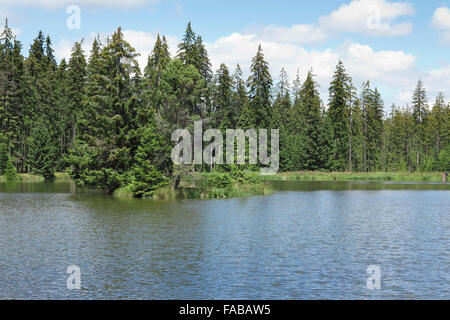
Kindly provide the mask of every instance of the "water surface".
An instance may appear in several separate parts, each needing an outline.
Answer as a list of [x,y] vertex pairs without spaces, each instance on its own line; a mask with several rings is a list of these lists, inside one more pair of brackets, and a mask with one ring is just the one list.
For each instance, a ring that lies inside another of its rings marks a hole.
[[[15,299],[236,299],[450,299],[450,184],[336,182],[272,182],[278,191],[273,196],[211,201],[159,201],[119,200],[107,195],[77,192],[72,183],[0,184],[0,299]],[[82,273],[82,290],[68,290],[66,286],[68,265],[79,265]],[[381,269],[381,290],[367,290],[368,265],[378,265]]]

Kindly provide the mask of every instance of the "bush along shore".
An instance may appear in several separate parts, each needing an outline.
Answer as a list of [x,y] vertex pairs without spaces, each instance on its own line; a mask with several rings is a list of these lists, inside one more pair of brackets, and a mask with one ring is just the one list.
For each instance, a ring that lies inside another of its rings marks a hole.
[[211,199],[224,199],[246,197],[271,195],[273,191],[269,183],[259,180],[257,176],[248,174],[241,171],[227,173],[212,173],[192,174],[187,176],[178,183],[175,183],[176,180],[168,182],[156,189],[155,189],[143,196],[136,193],[136,188],[132,185],[125,186],[114,191],[113,196],[120,198],[131,198],[136,197],[145,199],[164,200],[187,199],[200,199],[204,200]]

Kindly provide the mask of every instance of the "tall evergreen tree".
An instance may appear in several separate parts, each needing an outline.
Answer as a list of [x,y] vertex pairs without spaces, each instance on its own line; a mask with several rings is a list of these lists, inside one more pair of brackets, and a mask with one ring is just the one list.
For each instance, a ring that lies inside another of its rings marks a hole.
[[307,77],[300,90],[302,117],[301,123],[303,124],[303,128],[302,132],[304,136],[304,168],[310,170],[315,170],[320,169],[322,165],[319,153],[320,149],[319,140],[322,122],[321,115],[321,100],[317,89],[318,84],[314,81],[312,71],[309,71]]
[[87,62],[82,47],[81,48],[82,42],[76,42],[73,47],[67,70],[67,112],[65,116],[67,120],[66,124],[67,130],[66,128],[67,139],[65,148],[69,147],[73,147],[77,135],[76,128],[77,118],[83,110],[82,110],[87,74]]
[[352,81],[350,77],[346,72],[342,61],[339,61],[329,89],[329,106],[327,114],[329,118],[331,127],[331,132],[330,140],[331,146],[330,150],[331,152],[328,165],[330,170],[344,171],[348,166],[349,134],[349,113],[352,97]]
[[226,65],[222,63],[217,71],[215,78],[214,97],[214,110],[215,126],[224,129],[229,129],[233,128],[234,121],[235,117],[235,111],[232,104],[232,96],[233,80]]
[[53,178],[57,163],[57,147],[49,129],[49,122],[39,119],[34,125],[29,138],[28,137],[29,153],[28,163],[33,173],[41,175],[46,179],[50,179]]
[[419,80],[413,95],[413,99],[412,103],[414,123],[414,133],[416,152],[416,161],[415,165],[417,169],[420,165],[421,159],[421,155],[423,152],[423,143],[425,139],[425,129],[428,112],[428,102],[425,89],[421,80]]
[[20,42],[16,41],[13,34],[6,21],[4,29],[0,36],[0,128],[5,136],[11,154],[16,155],[16,163],[20,163],[20,147],[24,118],[24,81],[23,58],[20,52],[21,48]]
[[232,93],[232,98],[233,112],[234,116],[232,122],[232,128],[236,128],[239,124],[239,120],[241,116],[242,111],[248,106],[248,98],[246,90],[245,83],[242,77],[242,71],[239,64],[237,64],[235,71],[233,75],[233,79],[234,89]]
[[153,88],[158,88],[160,84],[162,73],[169,63],[171,59],[167,42],[166,38],[164,37],[161,39],[159,34],[158,34],[153,50],[151,54],[148,58],[147,66],[144,71],[144,75],[149,81],[149,86]]
[[140,73],[136,58],[137,54],[130,44],[124,40],[122,31],[119,27],[99,53],[99,44],[94,42],[92,55],[88,67],[89,73],[83,113],[83,119],[80,123],[83,135],[75,146],[69,161],[77,170],[72,174],[76,177],[80,177],[79,171],[86,170],[77,163],[77,157],[87,147],[91,148],[94,158],[89,161],[89,169],[84,178],[84,183],[102,186],[112,191],[121,185],[123,179],[130,167],[136,151],[139,140],[136,120],[136,112],[138,108],[139,98],[136,94],[134,76]]
[[254,124],[254,128],[270,128],[272,124],[271,122],[272,116],[271,93],[271,89],[273,82],[269,70],[268,63],[265,61],[261,45],[259,45],[256,56],[252,59],[251,74],[247,82],[249,89],[249,111],[252,117],[246,125]]

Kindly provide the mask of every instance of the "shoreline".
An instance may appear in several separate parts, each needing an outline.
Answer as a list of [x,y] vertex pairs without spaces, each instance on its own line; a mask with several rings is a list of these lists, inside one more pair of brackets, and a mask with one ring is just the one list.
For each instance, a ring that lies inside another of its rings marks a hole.
[[[309,171],[299,172],[287,172],[279,173],[274,175],[262,176],[257,172],[247,171],[240,176],[235,176],[236,173],[204,172],[191,173],[182,178],[179,189],[175,190],[171,183],[157,190],[153,196],[146,199],[157,200],[170,200],[197,199],[201,200],[242,198],[271,195],[274,191],[268,182],[273,181],[369,181],[416,182],[427,182],[442,183],[442,173],[434,172],[430,173],[422,172],[406,173],[408,172],[376,172],[366,173],[332,172]],[[0,176],[0,183],[41,183],[45,181],[43,177],[35,174],[19,174],[19,180],[15,181],[7,181],[5,177]],[[116,189],[112,194],[113,197],[119,199],[136,198],[128,186]],[[72,181],[68,172],[57,172],[51,182],[55,183]]]

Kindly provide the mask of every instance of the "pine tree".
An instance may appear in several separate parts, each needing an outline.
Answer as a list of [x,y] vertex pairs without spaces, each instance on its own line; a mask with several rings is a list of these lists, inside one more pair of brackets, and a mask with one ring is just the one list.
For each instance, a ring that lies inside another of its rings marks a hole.
[[241,68],[239,64],[237,64],[235,71],[233,75],[234,89],[232,95],[232,101],[234,113],[234,116],[232,124],[232,128],[236,128],[240,125],[239,123],[243,110],[248,107],[248,98],[246,90],[245,83],[242,77],[242,72]]
[[207,51],[203,43],[201,36],[199,36],[193,31],[191,25],[189,21],[184,36],[181,42],[178,46],[178,53],[177,57],[186,65],[193,65],[201,75],[205,82],[205,83],[209,83],[212,77],[211,64],[208,55]]
[[214,95],[214,108],[213,112],[215,120],[215,127],[223,129],[229,129],[233,128],[234,121],[235,117],[234,110],[232,103],[232,94],[233,80],[226,65],[222,63],[217,71],[215,78]]
[[304,168],[310,170],[316,170],[321,168],[322,164],[320,160],[319,149],[320,151],[319,140],[322,119],[321,118],[321,100],[317,89],[318,84],[314,81],[312,71],[309,71],[306,79],[300,91],[300,101],[302,113],[301,116],[301,122],[303,125],[302,133],[304,137]]
[[331,146],[331,157],[328,166],[330,170],[344,171],[348,166],[349,134],[349,113],[352,97],[352,92],[353,88],[351,78],[347,75],[344,67],[342,61],[339,61],[330,86],[329,91],[330,100],[327,115],[329,117],[331,128],[331,134],[330,138]]
[[28,163],[33,173],[41,175],[46,179],[50,179],[53,178],[57,162],[57,148],[55,145],[49,129],[49,123],[43,120],[39,120],[35,123],[30,136],[28,139],[29,153]]
[[362,109],[363,113],[363,171],[375,171],[381,160],[381,149],[383,133],[383,122],[384,108],[382,99],[377,89],[371,90],[369,80],[363,84],[363,88],[361,96]]
[[273,108],[274,108],[273,117],[272,123],[274,128],[284,129],[288,127],[288,125],[291,120],[292,112],[292,108],[290,92],[290,87],[287,75],[287,73],[283,67],[280,73],[280,79],[277,84],[276,93],[276,97]]
[[161,85],[162,104],[159,109],[162,116],[170,125],[179,128],[185,127],[190,123],[190,119],[204,115],[204,111],[202,108],[202,104],[205,91],[205,83],[198,71],[193,65],[185,66],[180,59],[173,59],[169,64],[162,74]]
[[195,43],[197,39],[196,35],[192,29],[191,23],[189,21],[186,29],[185,34],[181,42],[178,46],[178,53],[177,57],[186,65],[196,65],[196,61],[197,55]]
[[[136,114],[140,100],[135,91],[136,87],[134,77],[139,74],[139,69],[134,48],[124,40],[122,31],[119,27],[101,50],[98,43],[94,43],[88,69],[88,82],[86,88],[86,94],[83,105],[82,119],[79,123],[80,130],[83,134],[72,153],[71,161],[75,161],[78,154],[88,146],[93,149],[92,154],[96,156],[89,164],[89,171],[82,177],[75,171],[74,176],[78,175],[83,179],[82,183],[101,186],[111,191],[120,186],[123,178],[130,168],[139,142],[138,125],[136,121]],[[71,163],[73,167],[78,167],[78,172],[83,172],[87,168],[80,168],[78,163]]]
[[439,154],[446,142],[445,131],[446,120],[446,116],[445,112],[446,106],[442,92],[440,92],[436,98],[435,103],[433,107],[430,115],[429,124],[429,129],[431,136],[433,146],[435,154]]
[[4,29],[0,37],[0,124],[0,128],[8,142],[8,145],[13,154],[18,152],[20,146],[21,124],[23,121],[23,94],[22,90],[23,84],[23,68],[22,64],[23,58],[20,54],[21,44],[14,39],[13,34],[6,21]]
[[68,147],[73,147],[77,135],[76,128],[77,118],[83,110],[82,109],[87,73],[87,65],[83,50],[81,46],[83,42],[76,42],[73,47],[67,70],[67,111],[65,115],[66,120],[66,131],[67,138],[64,148],[66,151]]
[[201,36],[197,36],[197,38],[194,44],[195,49],[194,50],[197,56],[194,64],[206,83],[210,82],[212,78],[211,63],[206,49],[203,43],[202,37]]
[[252,116],[251,122],[254,126],[254,128],[270,128],[272,124],[271,123],[272,116],[271,95],[272,79],[269,70],[268,63],[265,61],[261,46],[259,45],[256,56],[252,59],[251,74],[247,82],[249,89],[249,111]]
[[58,67],[56,74],[56,78],[57,104],[53,107],[58,110],[56,110],[57,117],[51,120],[55,122],[57,128],[58,138],[58,145],[59,157],[62,161],[61,162],[58,169],[64,169],[65,165],[63,159],[64,155],[65,155],[71,131],[69,125],[69,120],[67,116],[69,112],[68,105],[69,104],[68,91],[69,82],[67,78],[67,64],[65,60],[66,59],[62,59]]
[[167,143],[158,131],[155,123],[153,122],[143,131],[140,143],[134,159],[134,163],[132,170],[131,189],[135,196],[139,198],[148,198],[152,196],[155,191],[167,184],[167,180],[163,174],[165,167],[165,158],[167,155]]
[[7,146],[5,143],[0,143],[0,176],[4,176],[7,180],[8,181],[14,181],[19,179],[16,169],[11,161]]
[[144,71],[144,75],[149,81],[148,85],[152,88],[159,88],[161,78],[163,70],[167,67],[171,59],[167,42],[166,38],[163,36],[162,41],[161,39],[159,34],[158,34],[153,50],[151,54],[148,59],[147,65]]
[[425,129],[428,112],[427,99],[426,95],[426,91],[421,80],[419,80],[413,95],[413,100],[412,104],[413,112],[412,114],[414,119],[414,134],[416,149],[416,161],[415,166],[417,170],[420,165],[421,159],[421,155],[423,152],[423,144],[425,137]]
[[0,143],[0,175],[3,175],[5,172],[7,165],[8,160],[9,162],[9,158],[8,149],[6,143]]

